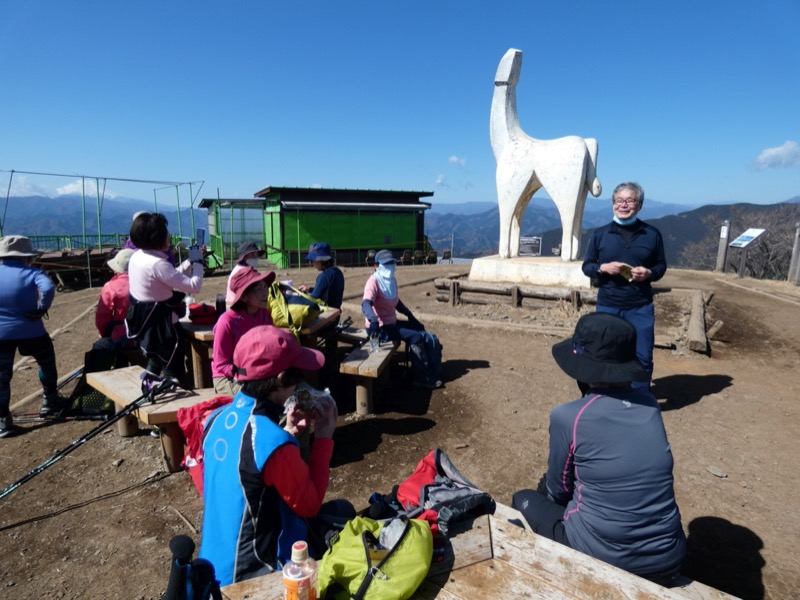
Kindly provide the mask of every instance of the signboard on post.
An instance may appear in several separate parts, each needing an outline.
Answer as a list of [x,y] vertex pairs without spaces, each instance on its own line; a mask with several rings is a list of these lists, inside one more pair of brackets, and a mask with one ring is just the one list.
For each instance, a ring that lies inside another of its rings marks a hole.
[[519,254],[529,256],[541,256],[541,237],[520,237]]
[[730,247],[745,248],[748,246],[766,232],[766,229],[749,228],[735,239],[729,244]]

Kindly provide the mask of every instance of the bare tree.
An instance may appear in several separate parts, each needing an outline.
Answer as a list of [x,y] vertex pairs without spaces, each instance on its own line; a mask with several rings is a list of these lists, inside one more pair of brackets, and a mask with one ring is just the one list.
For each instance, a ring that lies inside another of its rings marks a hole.
[[[758,279],[787,279],[791,258],[796,224],[800,216],[800,204],[778,204],[766,210],[761,208],[757,209],[751,206],[732,206],[730,217],[731,225],[730,240],[734,239],[751,226],[768,230],[748,249],[743,274]],[[708,233],[701,239],[686,245],[681,255],[681,262],[690,268],[702,270],[711,270],[715,269],[719,238],[719,228],[723,220],[718,212],[702,218]],[[725,271],[738,272],[740,268],[740,249],[730,249]]]

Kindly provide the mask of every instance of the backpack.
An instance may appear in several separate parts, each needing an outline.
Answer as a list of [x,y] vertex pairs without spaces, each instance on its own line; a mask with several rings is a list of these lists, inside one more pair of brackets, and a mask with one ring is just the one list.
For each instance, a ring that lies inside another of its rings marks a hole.
[[407,351],[410,356],[414,379],[417,383],[434,384],[441,381],[442,377],[442,347],[437,336],[424,330],[418,331],[421,336],[421,343],[409,345]]
[[[276,327],[289,328],[297,338],[301,329],[316,318],[325,306],[324,302],[314,298],[286,284],[275,282],[269,287],[268,302],[273,323]],[[287,292],[292,292],[295,294],[287,298]]]
[[[346,523],[343,529],[333,537],[329,548],[320,561],[318,577],[320,596],[337,600],[404,600],[411,597],[428,574],[433,554],[433,539],[429,524],[424,521],[402,517],[383,522],[364,517],[355,517]],[[381,532],[391,527],[399,539],[387,541]],[[387,548],[379,542],[383,536]]]
[[490,495],[477,487],[459,472],[445,452],[439,449],[433,449],[426,457],[421,460],[413,474],[399,485],[395,493],[398,504],[411,516],[430,521],[432,529],[446,536],[452,523],[487,514],[495,514],[496,503]]

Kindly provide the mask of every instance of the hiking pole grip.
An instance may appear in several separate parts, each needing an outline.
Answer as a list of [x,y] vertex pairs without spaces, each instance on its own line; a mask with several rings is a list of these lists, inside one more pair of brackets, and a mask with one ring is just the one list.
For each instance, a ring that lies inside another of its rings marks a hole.
[[164,596],[164,600],[192,600],[187,595],[187,576],[195,547],[194,541],[186,535],[179,535],[172,538],[169,543],[169,547],[172,554],[171,569],[167,589]]

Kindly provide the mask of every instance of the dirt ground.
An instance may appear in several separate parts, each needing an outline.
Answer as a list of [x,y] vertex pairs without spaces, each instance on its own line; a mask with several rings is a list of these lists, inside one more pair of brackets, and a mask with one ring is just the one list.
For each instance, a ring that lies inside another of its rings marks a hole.
[[[744,599],[788,599],[800,596],[800,505],[794,495],[800,488],[799,404],[794,395],[800,364],[800,289],[786,283],[758,281],[691,271],[672,270],[657,286],[657,337],[675,341],[675,349],[656,348],[654,390],[662,409],[675,460],[675,488],[690,546],[684,574]],[[356,419],[353,381],[334,380],[331,386],[341,410],[328,497],[344,497],[363,507],[373,491],[385,492],[412,472],[417,462],[433,447],[443,448],[466,475],[504,504],[519,487],[533,487],[546,468],[548,415],[554,405],[577,398],[577,385],[556,367],[549,352],[553,343],[570,335],[578,314],[564,302],[537,308],[512,308],[507,304],[451,306],[437,302],[433,278],[467,272],[464,265],[439,265],[398,268],[402,299],[444,343],[444,388],[431,392],[405,386],[401,364],[376,389],[377,415]],[[167,584],[170,556],[167,543],[176,534],[188,534],[199,543],[203,504],[186,473],[165,474],[159,441],[146,433],[121,439],[111,427],[0,501],[0,593],[9,598],[159,598]],[[0,441],[1,491],[97,424],[86,420],[23,427],[23,434]],[[59,292],[46,326],[54,337],[61,374],[79,367],[95,336],[92,307],[99,289]],[[724,322],[706,355],[687,350],[685,337],[691,288],[705,292],[707,323]],[[37,411],[39,398],[24,400],[37,392],[36,368],[29,365],[14,373],[12,412]],[[360,292],[370,272],[365,268],[344,269],[347,281],[345,312],[357,319]],[[199,299],[211,302],[226,283],[222,273],[207,279]],[[308,269],[278,273],[281,279],[312,283],[315,273]]]

